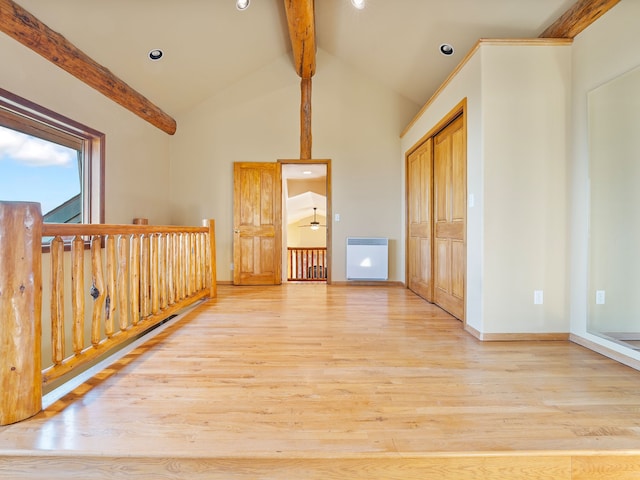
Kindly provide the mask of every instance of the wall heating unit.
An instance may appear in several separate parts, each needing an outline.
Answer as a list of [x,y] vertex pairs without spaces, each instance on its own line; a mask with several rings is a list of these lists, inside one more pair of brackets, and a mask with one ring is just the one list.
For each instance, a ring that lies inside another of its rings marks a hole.
[[347,280],[388,280],[388,238],[354,237],[347,237],[346,263],[346,274]]

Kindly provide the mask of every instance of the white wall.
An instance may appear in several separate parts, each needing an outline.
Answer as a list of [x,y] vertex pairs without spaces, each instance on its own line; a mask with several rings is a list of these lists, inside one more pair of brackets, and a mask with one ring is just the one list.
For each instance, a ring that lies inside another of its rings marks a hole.
[[640,355],[636,352],[627,351],[615,344],[602,339],[587,332],[587,305],[595,300],[588,295],[588,246],[589,224],[589,153],[587,99],[588,92],[608,81],[640,65],[640,33],[636,21],[640,16],[640,1],[622,1],[574,39],[573,45],[572,116],[572,153],[570,158],[568,187],[570,192],[570,233],[569,264],[571,332],[616,351],[621,351],[634,358],[640,359]]
[[[313,157],[317,159],[331,159],[333,212],[341,215],[341,222],[332,222],[332,280],[345,281],[345,244],[347,236],[382,236],[391,238],[390,280],[404,281],[402,246],[402,172],[397,163],[397,154],[400,144],[399,133],[418,106],[345,65],[320,49],[317,58],[317,72],[312,81],[312,111]],[[289,57],[285,55],[178,118],[178,131],[171,143],[171,220],[176,223],[194,223],[203,218],[215,218],[217,233],[218,281],[230,281],[232,276],[233,161],[275,162],[279,159],[299,159],[299,131],[300,84]]]
[[168,146],[170,137],[38,55],[7,36],[0,34],[0,86],[8,91],[106,134],[105,191],[105,221],[109,223],[130,223],[134,217],[148,217],[152,223],[160,224],[169,222],[168,207],[169,161]]
[[[467,196],[474,198],[474,206],[467,209],[467,271],[466,322],[480,333],[535,333],[567,331],[564,258],[566,246],[565,221],[565,181],[567,117],[570,76],[570,47],[526,44],[514,45],[507,42],[483,42],[475,53],[405,135],[402,142],[403,164],[405,153],[442,119],[462,98],[467,98]],[[533,290],[544,290],[544,305],[533,305]]]
[[[565,185],[570,84],[570,46],[510,45],[482,45],[482,83],[484,154],[484,252],[485,270],[483,278],[485,333],[568,332],[569,326],[566,311],[565,265],[566,243],[566,194]],[[544,304],[533,305],[534,290],[543,290]]]

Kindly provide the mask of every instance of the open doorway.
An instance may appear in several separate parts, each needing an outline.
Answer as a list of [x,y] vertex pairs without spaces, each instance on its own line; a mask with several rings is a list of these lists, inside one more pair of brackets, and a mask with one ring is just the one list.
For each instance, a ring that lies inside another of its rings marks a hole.
[[331,275],[331,244],[330,225],[331,213],[330,190],[330,160],[281,160],[282,190],[283,245],[282,260],[283,282],[305,282],[330,283]]

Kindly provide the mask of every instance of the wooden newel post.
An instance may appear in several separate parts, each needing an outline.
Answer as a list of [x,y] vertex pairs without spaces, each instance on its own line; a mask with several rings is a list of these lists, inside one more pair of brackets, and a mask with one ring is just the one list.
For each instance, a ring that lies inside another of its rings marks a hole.
[[42,218],[40,204],[23,202],[0,202],[0,425],[7,425],[33,416],[42,409],[41,335],[42,285]]
[[211,219],[205,219],[202,221],[204,226],[209,228],[209,261],[210,271],[206,273],[208,274],[209,294],[210,298],[217,298],[217,279],[216,256],[215,226],[215,220]]

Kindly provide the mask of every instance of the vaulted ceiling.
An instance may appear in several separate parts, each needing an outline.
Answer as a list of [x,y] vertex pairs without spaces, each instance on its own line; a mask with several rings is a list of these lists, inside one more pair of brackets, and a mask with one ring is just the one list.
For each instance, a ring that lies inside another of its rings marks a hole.
[[[253,0],[246,11],[237,11],[234,0],[17,0],[17,3],[169,114],[175,116],[284,55],[292,55],[283,0]],[[416,104],[416,111],[425,103],[479,38],[535,38],[574,4],[574,0],[366,0],[366,9],[356,10],[349,0],[316,0],[315,5],[316,43],[318,48],[383,84]],[[446,58],[438,51],[442,42],[455,46],[455,55]],[[161,61],[153,62],[147,58],[148,51],[161,48],[165,55]],[[322,72],[321,62],[315,69]],[[296,74],[292,64],[292,76]]]

